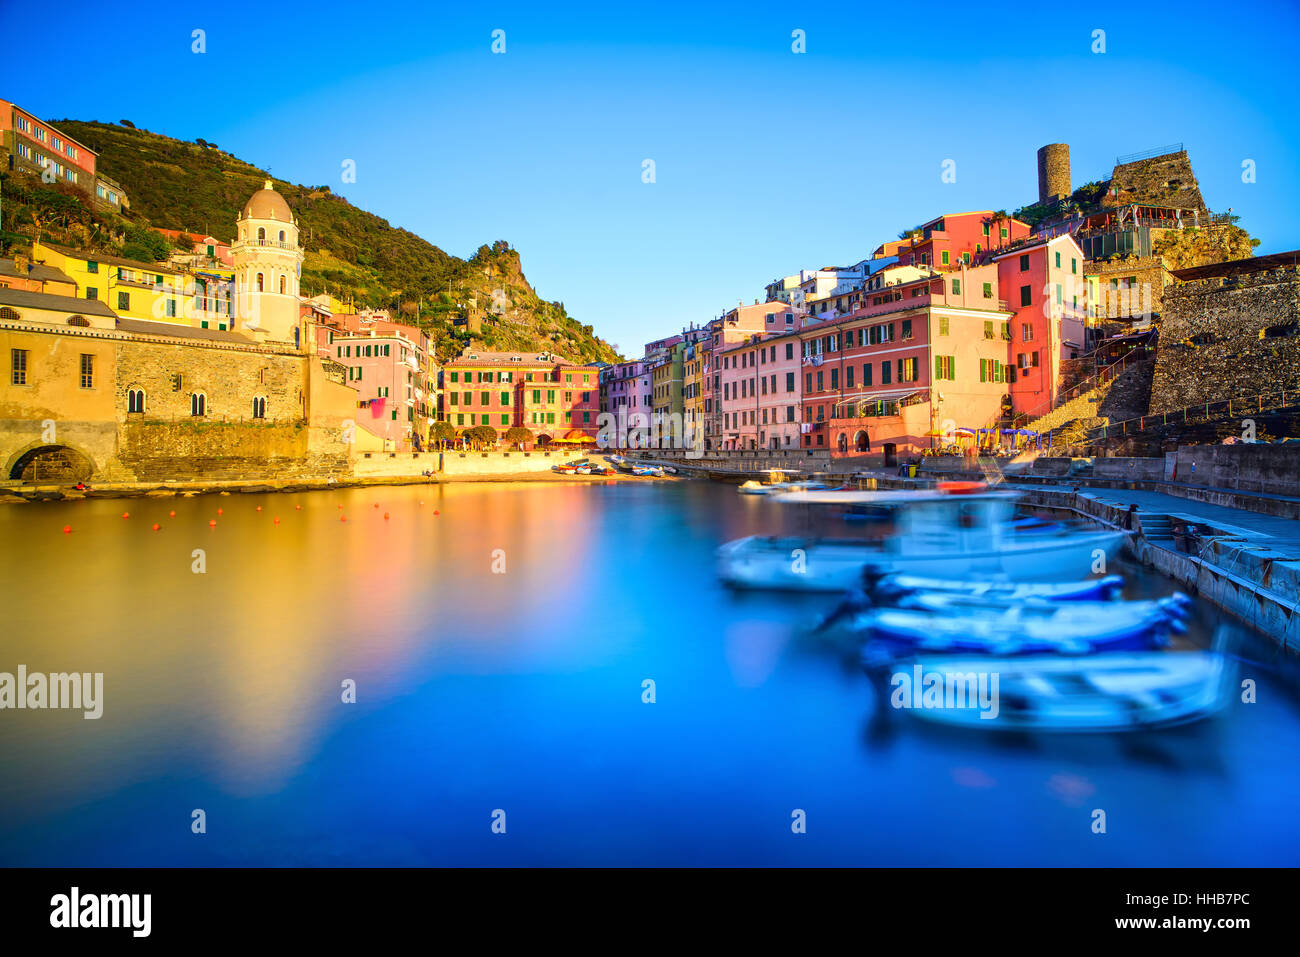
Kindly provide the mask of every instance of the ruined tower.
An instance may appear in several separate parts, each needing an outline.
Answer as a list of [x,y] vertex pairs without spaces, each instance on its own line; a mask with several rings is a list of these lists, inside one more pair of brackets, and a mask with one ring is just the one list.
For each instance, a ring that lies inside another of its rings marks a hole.
[[1071,195],[1069,145],[1064,143],[1055,143],[1043,146],[1037,152],[1038,167],[1039,203],[1045,203],[1066,198]]

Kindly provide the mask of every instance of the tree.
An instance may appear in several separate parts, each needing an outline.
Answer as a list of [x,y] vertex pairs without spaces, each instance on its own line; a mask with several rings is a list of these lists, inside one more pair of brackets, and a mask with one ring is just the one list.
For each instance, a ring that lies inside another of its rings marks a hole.
[[446,421],[438,421],[431,426],[430,435],[430,441],[439,443],[443,447],[455,441],[456,435],[456,431],[453,425]]
[[496,445],[498,437],[498,433],[492,426],[484,424],[473,427],[465,431],[465,436],[478,445],[482,447],[492,447]]
[[516,449],[523,445],[531,444],[534,439],[533,433],[525,427],[521,426],[513,426],[504,433],[504,441],[513,444]]

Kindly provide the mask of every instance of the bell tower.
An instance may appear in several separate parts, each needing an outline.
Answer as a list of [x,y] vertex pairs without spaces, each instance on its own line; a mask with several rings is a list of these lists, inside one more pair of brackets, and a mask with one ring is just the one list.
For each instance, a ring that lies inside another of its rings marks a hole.
[[263,188],[255,192],[245,204],[237,221],[237,233],[231,251],[234,268],[239,331],[254,335],[261,341],[292,344],[305,351],[310,350],[300,320],[299,285],[303,255],[298,242],[298,226],[287,203],[268,179]]

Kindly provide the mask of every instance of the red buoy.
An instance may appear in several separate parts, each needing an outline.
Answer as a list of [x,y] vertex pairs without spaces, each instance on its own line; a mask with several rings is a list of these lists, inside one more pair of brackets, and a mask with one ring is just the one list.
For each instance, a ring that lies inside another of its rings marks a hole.
[[218,516],[223,514],[223,509],[219,507],[217,511]]
[[434,515],[438,515],[440,514],[439,510],[437,510],[435,509],[433,513]]
[[390,516],[389,517],[389,513],[385,512],[383,516],[385,520],[388,520]]
[[169,512],[169,517],[175,517],[176,514],[174,510],[170,511]]
[[298,504],[294,506],[296,510],[301,510],[302,506],[299,504]]
[[278,525],[280,523],[280,519],[278,516],[274,518],[274,524]]
[[161,527],[158,523],[154,523],[152,526],[152,530],[156,532],[156,531],[160,530],[160,526]]
[[216,524],[215,518],[214,520],[210,520],[209,525],[211,527],[215,527],[217,523]]
[[341,514],[340,519],[341,522],[346,522],[347,520],[346,516]]
[[256,509],[256,511],[260,512],[262,511],[262,507],[261,506],[257,506]]
[[63,529],[64,534],[70,534],[72,531],[72,527],[69,525],[65,525]]
[[129,519],[129,512],[124,512],[121,517],[125,520],[125,519]]

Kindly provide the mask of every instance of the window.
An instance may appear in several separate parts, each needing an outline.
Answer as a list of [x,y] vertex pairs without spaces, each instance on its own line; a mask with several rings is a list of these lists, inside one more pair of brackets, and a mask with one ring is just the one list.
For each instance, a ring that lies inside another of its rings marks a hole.
[[1000,230],[1000,236],[1004,239],[1008,237],[1008,228],[1002,227]]
[[509,392],[500,392],[500,398],[501,404],[504,406],[510,404]]
[[948,265],[950,261],[949,252],[945,250],[941,252],[941,264]]
[[918,378],[918,360],[914,357],[898,359],[898,382],[915,382]]
[[286,233],[284,230],[280,230],[278,235],[278,239],[280,243],[286,243]]
[[1022,323],[1022,341],[1028,342],[1033,340],[1034,336],[1034,330],[1031,323]]
[[130,309],[130,300],[129,293],[119,290],[117,308],[120,310],[126,311]]
[[959,296],[961,291],[960,279],[953,279],[951,282],[952,295]]
[[987,282],[983,284],[982,290],[984,299],[991,299],[993,295],[992,290],[992,283]]
[[938,328],[939,329],[938,334],[941,336],[946,336],[950,335],[950,319],[947,317],[939,317]]
[[28,350],[11,349],[11,382],[15,385],[27,385]]
[[912,325],[912,320],[908,319],[906,320],[902,320],[901,327],[901,339],[905,340],[909,340],[913,338]]
[[1061,268],[1061,254],[1058,250],[1055,253],[1055,268]]
[[176,300],[169,298],[165,300],[165,315],[173,319],[176,315]]
[[279,293],[283,295],[286,293],[286,277],[282,275],[279,278]]
[[936,365],[935,372],[935,376],[936,380],[955,380],[955,356],[948,356],[936,355],[935,360]]
[[991,340],[995,338],[994,329],[994,323],[991,321],[984,321],[984,339]]
[[891,383],[891,367],[888,361],[881,362],[881,384],[886,385]]
[[1032,305],[1032,287],[1028,285],[1023,285],[1020,290],[1020,304],[1022,307]]
[[80,380],[81,388],[94,388],[94,356],[89,354],[81,354],[80,359]]
[[970,253],[967,251],[963,251],[961,255],[962,262],[969,265],[970,259]]
[[200,417],[206,415],[206,396],[202,393],[193,393],[191,396],[191,415]]
[[87,273],[97,274],[99,269],[99,264],[95,261],[91,261],[87,260]]
[[1071,270],[1072,274],[1077,274],[1077,270],[1078,262],[1077,258],[1072,257],[1071,262]]
[[94,287],[87,287],[85,291],[85,299],[94,301],[98,299],[98,289]]
[[1022,272],[1029,270],[1029,263],[1030,257],[1026,254],[1019,257],[1019,267]]
[[256,289],[259,293],[264,291],[264,274],[260,272],[256,276]]
[[252,405],[252,417],[256,419],[265,419],[266,398],[260,397],[254,397]]
[[258,235],[257,237],[259,241],[264,241],[266,237],[265,227],[258,227]]

